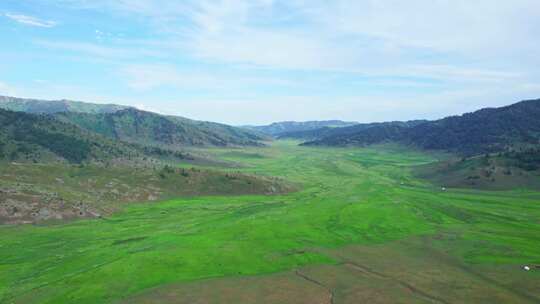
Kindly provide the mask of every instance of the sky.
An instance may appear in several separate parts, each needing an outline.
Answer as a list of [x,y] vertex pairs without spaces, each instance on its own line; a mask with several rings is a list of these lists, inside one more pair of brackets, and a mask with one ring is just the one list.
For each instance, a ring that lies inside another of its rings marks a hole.
[[0,95],[46,99],[67,99],[129,105],[145,110],[237,125],[270,123],[276,121],[338,119],[363,122],[438,118],[473,111],[480,108],[506,105],[525,99],[540,98],[540,0],[286,0],[186,0],[182,1],[122,0],[1,0],[0,8]]

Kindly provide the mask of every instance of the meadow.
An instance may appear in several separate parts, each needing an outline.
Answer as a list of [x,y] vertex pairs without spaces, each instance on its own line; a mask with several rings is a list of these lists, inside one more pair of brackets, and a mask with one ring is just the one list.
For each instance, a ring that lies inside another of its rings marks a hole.
[[[509,191],[483,191],[467,189],[445,189],[413,176],[413,167],[436,161],[439,156],[392,146],[364,148],[327,148],[299,147],[296,142],[278,141],[269,146],[237,149],[207,149],[198,151],[219,159],[239,164],[236,168],[214,168],[218,170],[279,177],[295,185],[300,190],[289,194],[268,196],[258,195],[188,197],[158,202],[131,204],[109,217],[52,224],[0,226],[0,303],[209,303],[357,303],[363,300],[367,303],[540,303],[540,193],[524,189]],[[525,272],[522,265],[532,265],[532,271]]]

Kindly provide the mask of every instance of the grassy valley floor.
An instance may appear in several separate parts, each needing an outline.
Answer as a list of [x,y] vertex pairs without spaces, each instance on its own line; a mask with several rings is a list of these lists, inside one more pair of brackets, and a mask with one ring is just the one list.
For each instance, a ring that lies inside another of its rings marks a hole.
[[[0,226],[0,303],[254,303],[540,303],[540,262],[540,193],[524,190],[497,192],[450,189],[443,191],[439,185],[433,185],[412,176],[412,166],[434,162],[434,156],[392,147],[364,148],[317,148],[299,147],[293,142],[280,141],[271,146],[240,149],[210,149],[203,152],[222,159],[242,164],[241,168],[221,170],[280,177],[302,187],[301,191],[284,195],[216,196],[176,199],[160,203],[130,205],[112,216],[97,220],[81,220],[69,223],[39,226]],[[525,272],[522,265],[530,265],[533,270]]]

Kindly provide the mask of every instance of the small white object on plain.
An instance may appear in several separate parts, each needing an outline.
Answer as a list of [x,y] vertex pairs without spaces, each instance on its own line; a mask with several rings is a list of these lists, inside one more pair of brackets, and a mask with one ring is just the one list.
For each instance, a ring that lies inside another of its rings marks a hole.
[[525,266],[522,268],[526,271],[529,271],[530,269],[530,267],[529,266]]

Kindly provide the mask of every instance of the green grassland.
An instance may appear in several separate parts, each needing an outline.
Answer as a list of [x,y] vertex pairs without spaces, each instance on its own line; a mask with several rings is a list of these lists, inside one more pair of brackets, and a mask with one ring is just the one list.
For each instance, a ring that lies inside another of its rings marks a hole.
[[[69,223],[37,226],[0,226],[0,303],[105,303],[122,301],[148,303],[184,303],[181,290],[208,292],[200,286],[230,286],[213,280],[230,280],[244,282],[248,293],[248,282],[284,286],[289,279],[292,286],[319,288],[330,294],[326,303],[353,303],[361,297],[374,300],[369,303],[393,303],[404,294],[402,303],[540,303],[540,269],[524,272],[520,265],[540,265],[540,193],[526,190],[504,191],[482,191],[466,189],[449,189],[443,192],[441,187],[413,177],[413,167],[435,161],[437,156],[390,146],[367,148],[322,148],[298,147],[295,142],[279,141],[268,147],[254,147],[238,149],[206,149],[204,153],[231,162],[242,164],[240,168],[221,168],[217,170],[279,177],[298,185],[302,190],[284,195],[211,196],[174,199],[160,203],[129,205],[115,215],[98,220],[81,220]],[[176,296],[169,299],[160,288],[176,288]],[[377,290],[379,296],[365,292]]]

